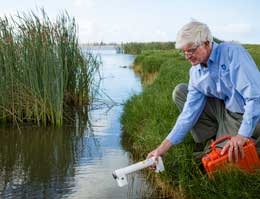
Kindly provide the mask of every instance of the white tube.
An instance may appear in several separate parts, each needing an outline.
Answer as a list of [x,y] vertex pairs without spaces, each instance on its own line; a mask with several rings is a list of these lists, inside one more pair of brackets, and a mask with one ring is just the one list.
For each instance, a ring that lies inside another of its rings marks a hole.
[[164,171],[164,166],[161,157],[158,157],[158,161],[156,162],[154,157],[150,158],[145,160],[131,165],[120,169],[115,170],[112,174],[115,179],[117,180],[118,186],[122,187],[123,186],[127,184],[127,182],[126,175],[140,170],[151,166],[155,163],[156,163],[156,172]]

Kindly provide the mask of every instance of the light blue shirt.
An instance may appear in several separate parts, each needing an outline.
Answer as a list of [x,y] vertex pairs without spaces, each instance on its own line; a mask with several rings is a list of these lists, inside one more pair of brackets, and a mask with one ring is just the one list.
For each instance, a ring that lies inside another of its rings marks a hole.
[[177,120],[174,127],[166,138],[173,144],[177,144],[180,143],[195,124],[199,118],[205,106],[207,96],[217,98],[224,101],[226,109],[233,112],[243,113],[243,119],[238,134],[242,135],[246,137],[251,137],[257,123],[260,117],[260,73],[255,63],[249,54],[241,45],[233,43],[220,43],[222,44],[213,43],[212,51],[207,63],[209,67],[203,67],[199,64],[190,68],[190,76],[187,99],[185,103],[184,107]]

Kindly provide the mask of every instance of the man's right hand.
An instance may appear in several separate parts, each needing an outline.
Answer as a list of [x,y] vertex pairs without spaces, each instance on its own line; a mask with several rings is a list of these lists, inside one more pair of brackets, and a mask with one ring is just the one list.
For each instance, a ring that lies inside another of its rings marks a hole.
[[[156,149],[152,151],[147,155],[146,159],[148,159],[152,157],[155,157],[155,160],[158,161],[158,157],[161,156],[162,156],[171,148],[172,144],[169,140],[165,139],[160,145],[160,146],[156,148]],[[155,170],[156,166],[156,164],[152,165],[150,168],[153,170]]]
[[152,158],[150,157],[155,157],[156,161],[160,155],[159,154],[159,149],[158,148],[160,147],[157,148],[149,153],[146,158],[147,159]]

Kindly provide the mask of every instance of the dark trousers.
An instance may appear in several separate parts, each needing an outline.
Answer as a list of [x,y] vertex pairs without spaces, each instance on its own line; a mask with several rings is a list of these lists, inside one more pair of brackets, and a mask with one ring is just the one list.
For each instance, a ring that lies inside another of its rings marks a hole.
[[[223,101],[216,98],[212,98],[208,97],[206,104],[203,111],[200,116],[197,122],[191,131],[194,141],[198,143],[208,140],[211,138],[217,138],[226,135],[232,136],[237,134],[241,124],[243,118],[243,114],[230,112],[230,111],[226,109]],[[185,102],[187,98],[188,88],[188,84],[181,83],[176,86],[172,94],[173,100],[177,106],[180,111],[182,111]],[[259,121],[253,133],[252,137],[260,147],[260,123]]]

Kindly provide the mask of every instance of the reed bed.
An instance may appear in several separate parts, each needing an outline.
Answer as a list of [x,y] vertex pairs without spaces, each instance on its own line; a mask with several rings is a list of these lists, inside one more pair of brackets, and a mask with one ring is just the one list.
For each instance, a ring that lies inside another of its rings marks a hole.
[[75,19],[70,17],[67,12],[61,13],[53,23],[43,9],[38,17],[33,11],[26,13],[19,13],[15,16],[0,18],[0,77],[1,81],[0,88],[0,118],[1,124],[5,124],[32,123],[45,126],[49,124],[60,127],[63,123],[64,109],[65,105],[81,105],[89,103],[90,99],[89,91],[93,80],[93,75],[99,66],[98,59],[91,54],[84,55],[78,44],[77,31]]

